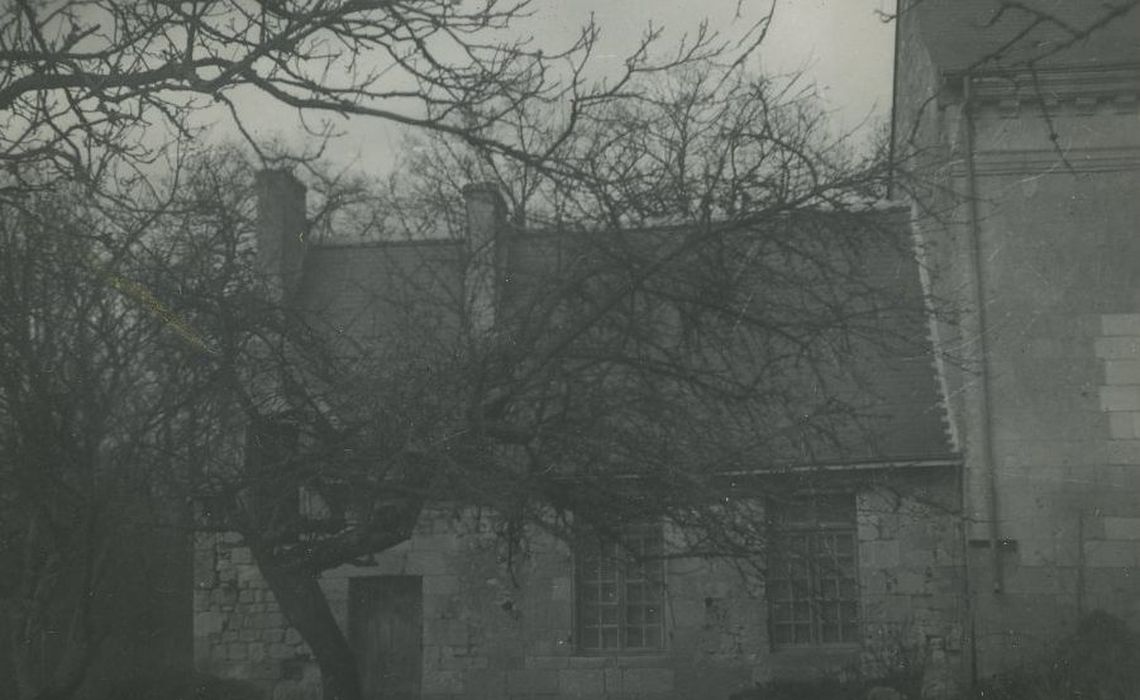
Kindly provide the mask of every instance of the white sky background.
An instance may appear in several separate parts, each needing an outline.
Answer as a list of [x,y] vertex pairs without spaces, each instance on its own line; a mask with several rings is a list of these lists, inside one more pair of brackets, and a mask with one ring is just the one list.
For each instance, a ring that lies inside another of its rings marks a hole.
[[[836,132],[856,130],[861,138],[889,115],[892,74],[894,23],[884,23],[876,11],[892,12],[895,0],[777,0],[774,21],[760,53],[752,59],[750,70],[772,74],[804,73],[805,84],[814,84],[833,120]],[[634,50],[650,22],[666,31],[658,50],[674,46],[683,33],[693,33],[703,18],[728,40],[737,37],[766,13],[772,0],[533,0],[533,14],[519,30],[533,37],[535,44],[554,51],[570,45],[592,13],[602,33],[593,60],[599,71],[605,72],[607,62],[619,71],[626,56]],[[397,160],[404,132],[399,127],[373,119],[334,122],[334,126],[345,133],[324,152],[328,160],[376,175],[386,174]],[[243,123],[256,138],[275,138],[293,146],[302,146],[304,136],[294,116],[280,106],[254,99],[243,105]],[[215,133],[223,138],[236,133],[231,125],[219,124]]]

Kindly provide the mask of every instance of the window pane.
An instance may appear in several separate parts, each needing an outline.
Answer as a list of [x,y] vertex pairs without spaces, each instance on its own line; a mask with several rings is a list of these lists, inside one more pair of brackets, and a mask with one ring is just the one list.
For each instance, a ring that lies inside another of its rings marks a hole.
[[660,624],[662,620],[660,608],[652,606],[646,609],[646,621],[651,624]]
[[639,648],[644,646],[644,638],[642,628],[637,626],[630,626],[626,628],[626,633],[627,645],[632,648]]
[[772,618],[774,622],[779,623],[788,622],[792,620],[791,606],[786,603],[778,603],[772,606]]
[[644,615],[644,609],[639,606],[629,606],[627,609],[627,624],[632,625],[640,625],[645,622]]
[[773,634],[775,643],[781,645],[785,645],[793,643],[792,627],[788,625],[776,625],[773,629]]
[[791,595],[791,587],[790,582],[785,579],[780,579],[770,582],[767,589],[770,600],[787,600]]
[[645,629],[645,647],[658,649],[662,648],[664,644],[663,635],[663,627],[659,625],[648,625]]
[[849,603],[843,603],[841,606],[841,618],[844,623],[850,625],[854,625],[857,621],[857,608],[856,603],[853,602]]
[[607,625],[617,625],[619,622],[619,608],[615,606],[607,606],[599,608],[600,616],[600,623]]
[[618,630],[615,626],[614,628],[606,628],[602,630],[602,642],[600,648],[607,649],[616,649],[620,647],[618,636]]
[[806,625],[797,625],[793,627],[795,631],[794,636],[794,644],[808,644],[812,642],[810,631],[810,627]]
[[858,640],[855,516],[853,496],[828,495],[799,499],[787,499],[773,508],[772,522],[776,525],[771,543],[767,586],[773,645],[846,644]]
[[851,600],[856,598],[857,591],[856,590],[856,584],[853,578],[843,579],[840,588],[840,597],[846,600]]
[[623,531],[620,543],[606,543],[582,554],[576,560],[579,564],[577,573],[579,642],[583,649],[608,650],[660,648],[663,644],[662,612],[664,569],[662,530],[660,526],[637,526]]

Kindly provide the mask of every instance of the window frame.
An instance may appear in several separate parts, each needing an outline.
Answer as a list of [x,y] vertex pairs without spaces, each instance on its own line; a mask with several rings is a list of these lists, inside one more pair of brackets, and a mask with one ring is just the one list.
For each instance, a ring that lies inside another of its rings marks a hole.
[[[668,638],[665,614],[667,564],[664,552],[664,526],[660,523],[638,523],[622,527],[615,539],[593,537],[579,542],[573,552],[573,611],[575,650],[578,655],[652,655],[666,652]],[[603,600],[603,586],[612,586],[614,598],[608,605]],[[606,629],[613,629],[616,645],[607,647],[605,633]],[[637,628],[643,644],[631,644],[631,630]],[[604,619],[604,609],[614,610],[611,623]],[[599,563],[597,567],[590,567],[595,558]],[[631,589],[639,594],[632,597]],[[640,574],[631,578],[630,573]]]
[[[856,498],[852,493],[828,493],[794,497],[779,505],[769,504],[769,530],[772,544],[769,548],[769,564],[765,590],[770,646],[773,651],[820,648],[849,648],[861,646],[863,615],[859,581],[857,519],[855,513]],[[841,502],[847,517],[836,518],[833,511],[824,513],[820,506],[824,503],[836,504]],[[829,640],[826,608],[832,606],[835,637]],[[791,571],[795,564],[787,554],[797,549],[802,552],[799,572]],[[797,581],[807,580],[806,591],[796,591]],[[806,627],[808,639],[800,641],[799,632]],[[777,610],[782,606],[791,614],[781,615]],[[806,617],[796,606],[806,606]],[[777,577],[776,569],[783,569],[785,573]],[[824,560],[831,571],[824,571]],[[780,633],[781,628],[788,630],[788,635]]]

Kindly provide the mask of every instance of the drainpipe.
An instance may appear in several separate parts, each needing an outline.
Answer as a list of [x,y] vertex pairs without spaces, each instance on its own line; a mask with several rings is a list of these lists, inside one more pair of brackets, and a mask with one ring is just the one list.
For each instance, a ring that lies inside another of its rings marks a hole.
[[981,443],[979,451],[985,469],[989,526],[988,531],[989,547],[992,560],[992,589],[995,594],[1003,592],[1004,588],[999,531],[999,509],[995,454],[994,450],[991,397],[991,376],[988,353],[985,263],[982,245],[975,157],[975,129],[972,76],[963,75],[963,101],[964,137],[969,236],[973,270],[972,281],[974,301],[976,308],[976,322],[979,383],[981,395],[978,405],[980,429],[978,438]]
[[889,129],[888,153],[887,200],[893,200],[895,192],[896,127],[899,112],[898,103],[899,64],[902,14],[903,10],[903,0],[896,0],[895,11],[892,74],[892,91],[891,114]]

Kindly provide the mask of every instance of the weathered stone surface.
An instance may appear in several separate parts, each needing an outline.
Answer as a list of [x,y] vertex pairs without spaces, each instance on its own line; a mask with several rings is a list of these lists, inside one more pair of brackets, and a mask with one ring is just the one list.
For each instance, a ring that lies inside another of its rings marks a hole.
[[523,669],[507,671],[507,692],[512,695],[525,695],[552,694],[558,692],[558,673],[545,670],[537,670]]
[[[422,575],[422,679],[424,697],[471,698],[675,698],[716,679],[726,693],[746,682],[758,668],[777,670],[787,663],[785,655],[770,652],[762,584],[741,577],[739,570],[704,560],[671,562],[668,647],[659,655],[581,655],[575,647],[573,561],[564,545],[536,541],[533,545],[540,553],[514,574],[518,587],[503,569],[494,540],[483,536],[442,536],[439,524],[423,530],[433,533],[431,540],[406,546],[407,558],[376,558],[376,565],[354,569],[343,567],[321,579],[338,622],[347,628],[350,582],[353,576]],[[860,494],[857,539],[866,622],[894,619],[902,610],[924,615],[923,631],[951,636],[957,623],[954,601],[960,586],[951,569],[958,541],[952,518],[919,506],[910,490],[919,484],[901,481],[892,488]],[[215,629],[220,618],[228,632],[218,636],[224,652],[216,663],[233,672],[250,667],[288,694],[302,693],[308,686],[286,678],[284,673],[317,673],[298,632],[289,628],[260,577],[246,574],[247,587],[203,594],[213,617],[202,619],[201,628]],[[933,491],[927,481],[916,495],[925,501],[954,497],[954,481],[948,474]],[[240,644],[242,658],[229,658],[228,641]],[[874,584],[889,572],[891,593]],[[229,564],[235,583],[244,563]],[[222,600],[233,601],[233,611],[223,611]],[[410,574],[412,563],[426,571]],[[689,663],[699,657],[704,665]]]
[[604,673],[600,670],[558,670],[558,687],[560,694],[566,697],[599,696],[603,695],[605,691]]

